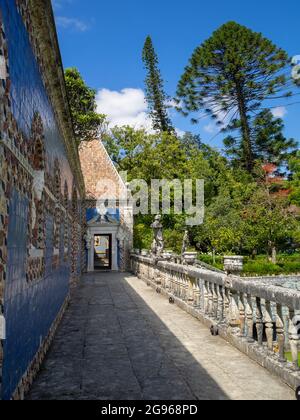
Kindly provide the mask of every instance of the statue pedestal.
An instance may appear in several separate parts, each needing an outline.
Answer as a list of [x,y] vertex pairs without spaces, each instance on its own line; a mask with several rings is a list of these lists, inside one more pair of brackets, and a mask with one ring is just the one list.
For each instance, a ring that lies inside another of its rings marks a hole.
[[185,252],[183,255],[184,260],[187,265],[194,265],[197,259],[198,253],[196,252]]
[[244,257],[242,256],[224,256],[224,271],[225,271],[230,274],[234,274],[239,275],[243,270]]

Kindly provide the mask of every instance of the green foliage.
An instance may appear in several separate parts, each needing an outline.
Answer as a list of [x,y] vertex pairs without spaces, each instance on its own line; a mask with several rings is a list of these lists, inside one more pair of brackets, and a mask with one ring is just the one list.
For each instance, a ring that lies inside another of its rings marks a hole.
[[180,228],[178,230],[176,229],[166,229],[164,233],[165,243],[165,249],[167,249],[171,250],[177,254],[180,255],[182,250],[182,245],[184,233],[182,224],[181,227],[179,224]]
[[148,226],[143,223],[135,223],[134,228],[134,248],[142,250],[143,249],[151,249],[151,245],[153,240],[153,236],[152,231],[149,225]]
[[[137,179],[145,180],[149,188],[149,195],[151,191],[151,180],[156,179],[164,179],[172,181],[176,179],[182,180],[189,179],[207,179],[206,191],[207,201],[214,193],[214,187],[213,183],[219,168],[225,168],[227,162],[209,147],[202,151],[199,147],[201,143],[200,139],[191,135],[187,138],[181,139],[174,135],[164,132],[149,135],[145,130],[135,130],[129,127],[115,128],[104,136],[103,142],[114,161],[119,171],[127,171],[129,181]],[[185,227],[185,216],[174,214],[174,209],[171,208],[171,214],[164,216],[163,220],[165,228],[166,246],[180,253]],[[135,232],[136,248],[143,248],[152,246],[149,236],[149,228],[153,220],[153,216],[145,216],[139,215],[135,220],[136,228]],[[205,154],[215,163],[211,165]]]
[[214,250],[218,253],[230,253],[251,255],[260,252],[267,254],[273,249],[284,251],[290,248],[292,243],[299,243],[299,222],[296,216],[290,211],[289,202],[287,197],[271,193],[268,185],[256,183],[240,171],[238,174],[234,169],[226,171],[226,177],[222,177],[217,194],[206,208],[205,223],[193,230],[193,240],[203,252],[210,252]]
[[[182,139],[167,133],[148,134],[143,130],[135,130],[129,127],[114,128],[104,139],[105,145],[112,145],[110,152],[119,170],[127,171],[129,180],[142,179],[147,182],[150,195],[152,179],[182,180],[187,179],[205,179],[205,223],[190,230],[191,245],[203,252],[215,252],[221,254],[230,254],[255,255],[259,253],[269,254],[271,250],[282,251],[295,249],[300,243],[299,221],[295,213],[291,212],[289,198],[285,195],[280,195],[280,187],[266,181],[266,172],[262,173],[254,179],[247,171],[234,167],[217,151],[203,144],[199,138],[187,133]],[[180,253],[185,227],[185,216],[175,214],[173,210],[170,214],[163,217],[167,247]],[[136,248],[150,248],[152,239],[150,226],[154,218],[150,215],[140,216],[136,218]],[[296,159],[292,165],[295,170],[298,168]],[[281,181],[286,183],[288,192],[289,181]],[[295,183],[297,177],[295,171]]]
[[[285,355],[286,359],[290,362],[293,362],[293,359],[292,352],[286,352]],[[298,352],[298,364],[300,367],[300,352]]]
[[96,95],[96,91],[90,88],[86,85],[79,72],[76,68],[71,68],[65,70],[65,78],[67,91],[71,112],[75,134],[77,143],[80,144],[80,142],[93,140],[99,136],[100,130],[105,124],[105,116],[97,113]]
[[[150,249],[153,241],[153,234],[151,229],[149,223],[147,224],[145,220],[144,223],[136,222],[134,226],[134,248],[139,249]],[[174,251],[175,253],[180,254],[181,252],[181,248],[183,235],[182,231],[171,228],[164,229],[165,249],[169,249]],[[137,219],[141,220],[141,216]]]
[[287,249],[288,243],[292,241],[295,232],[298,228],[299,224],[294,215],[289,212],[289,204],[287,198],[269,194],[271,193],[263,187],[256,190],[243,213],[244,224],[243,230],[245,237],[245,248],[249,250],[249,244],[251,236],[256,238],[256,247],[267,252],[272,247],[279,249]]
[[[267,259],[266,255],[259,255],[254,258],[248,257],[244,257],[244,267],[243,276],[263,276],[276,275],[287,274],[285,275],[294,274],[300,274],[300,254],[285,255],[287,254],[282,254],[278,256],[278,260],[277,264],[273,264]],[[202,261],[206,263],[214,266],[219,269],[223,269],[223,256],[217,255],[214,259],[212,255],[204,254],[200,254],[199,257],[200,261]]]
[[174,135],[167,132],[153,134],[149,134],[144,130],[135,130],[130,127],[116,127],[103,137],[103,142],[119,170],[128,171],[130,180],[135,179],[143,179],[150,185],[152,179],[168,179],[168,180],[189,178],[189,161],[185,150],[182,146],[181,140]]
[[300,153],[298,150],[298,154],[290,160],[290,169],[292,172],[292,177],[291,188],[292,188],[290,197],[292,204],[299,206],[300,206]]
[[[251,116],[259,110],[263,101],[276,97],[286,85],[287,80],[282,71],[288,64],[288,55],[259,33],[255,33],[249,29],[234,22],[230,22],[220,27],[209,39],[196,49],[179,83],[177,95],[182,104],[182,109],[184,114],[204,112],[210,115],[220,126],[224,132],[224,125],[229,118],[228,130],[239,129],[240,135],[238,146],[241,165],[252,173],[255,159],[251,129]],[[199,118],[193,118],[193,122],[198,122]],[[287,91],[286,96],[291,95]]]
[[265,255],[260,255],[253,259],[245,257],[244,271],[244,275],[268,275],[291,274],[296,274],[300,273],[300,255],[298,254],[286,255],[288,254],[279,254],[277,264],[273,264],[267,260]]
[[156,53],[150,35],[146,39],[142,56],[144,65],[147,72],[147,76],[145,81],[146,87],[146,96],[149,109],[153,124],[153,129],[158,131],[171,133],[175,131],[168,115],[168,108],[167,103],[169,99],[164,90],[164,84],[158,65],[158,57]]
[[[154,130],[150,135],[145,129],[136,130],[129,126],[113,128],[102,135],[102,140],[118,170],[127,172],[129,181],[142,179],[147,183],[150,199],[152,180],[191,180],[205,179],[205,224],[190,229],[191,246],[200,252],[202,261],[223,268],[222,254],[237,254],[245,256],[245,275],[289,274],[300,271],[299,254],[275,256],[279,253],[291,253],[300,248],[300,154],[296,152],[297,141],[285,137],[283,121],[264,108],[267,100],[278,97],[290,96],[284,71],[289,62],[287,54],[262,35],[234,22],[229,22],[221,27],[206,41],[196,49],[178,85],[178,104],[185,115],[197,114],[196,122],[208,113],[220,127],[220,131],[230,134],[225,140],[226,155],[203,143],[199,135],[188,133],[181,137],[176,135],[168,114],[168,99],[158,64],[158,58],[153,46],[151,38],[147,37],[143,52],[143,61],[147,71],[146,84],[146,95]],[[87,87],[76,69],[68,69],[66,73],[66,81],[77,141],[94,139],[105,124],[105,117],[96,113],[95,90]],[[185,214],[178,215],[172,208],[170,214],[163,216],[165,247],[180,253],[185,229]],[[139,215],[135,217],[134,238],[134,248],[150,249],[153,239],[152,227],[153,215]],[[280,176],[281,171],[287,171],[285,175]],[[160,191],[160,202],[164,198]],[[171,191],[173,202],[175,193]]]
[[[253,159],[258,162],[275,164],[278,167],[286,166],[291,158],[295,156],[298,144],[294,139],[288,139],[283,135],[284,125],[283,120],[279,118],[275,118],[269,110],[264,110],[257,115],[253,120],[251,129],[252,137]],[[229,136],[223,141],[226,148],[226,153],[232,160],[237,167],[243,158],[243,152],[240,146],[240,142],[238,137]]]
[[224,268],[223,260],[223,256],[215,256],[214,258],[212,254],[199,254],[199,260],[214,267],[220,269],[218,270],[223,270]]
[[252,261],[254,262],[248,262],[244,267],[244,271],[243,275],[247,276],[251,276],[255,275],[260,276],[274,275],[287,274],[287,275],[292,274],[300,274],[300,262],[288,262],[284,264],[275,264],[266,261],[262,262],[258,262]]

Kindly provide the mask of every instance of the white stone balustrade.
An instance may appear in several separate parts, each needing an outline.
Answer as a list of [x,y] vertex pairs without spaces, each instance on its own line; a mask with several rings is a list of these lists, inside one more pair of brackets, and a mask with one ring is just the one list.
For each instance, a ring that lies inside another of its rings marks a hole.
[[[300,378],[298,356],[299,358],[300,327],[297,323],[297,317],[300,313],[300,291],[286,288],[274,284],[274,282],[266,283],[215,272],[205,269],[137,255],[132,255],[132,271],[139,277],[154,287],[159,287],[161,293],[173,298],[178,305],[208,325],[213,325],[217,327],[221,336],[277,375],[294,388],[300,385]],[[287,361],[287,353],[291,354],[292,362]]]

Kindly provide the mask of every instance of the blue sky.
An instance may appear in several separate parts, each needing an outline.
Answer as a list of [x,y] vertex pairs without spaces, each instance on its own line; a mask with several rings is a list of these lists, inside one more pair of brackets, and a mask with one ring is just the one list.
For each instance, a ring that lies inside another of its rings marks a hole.
[[[141,60],[141,53],[146,35],[151,34],[160,60],[160,67],[166,83],[166,90],[172,97],[175,93],[178,81],[194,49],[207,38],[222,24],[230,20],[234,20],[264,34],[279,46],[285,49],[291,56],[300,55],[300,27],[299,23],[300,9],[299,0],[254,0],[246,2],[239,0],[215,0],[211,3],[203,0],[126,0],[103,1],[99,0],[52,0],[56,17],[61,50],[65,67],[77,66],[87,83],[98,90],[98,103],[103,112],[108,113],[113,124],[129,123],[138,126],[144,123],[146,117],[143,93],[145,74]],[[209,119],[201,121],[201,125],[193,126],[188,118],[183,118],[174,113],[173,117],[174,123],[179,130],[189,130],[200,134],[204,141],[210,142],[219,148],[222,144],[222,135],[215,137],[218,131]],[[287,103],[273,103],[279,107],[276,114],[284,116],[287,136],[300,139],[299,127],[300,104],[283,108]],[[300,95],[295,97],[292,102],[300,101]]]

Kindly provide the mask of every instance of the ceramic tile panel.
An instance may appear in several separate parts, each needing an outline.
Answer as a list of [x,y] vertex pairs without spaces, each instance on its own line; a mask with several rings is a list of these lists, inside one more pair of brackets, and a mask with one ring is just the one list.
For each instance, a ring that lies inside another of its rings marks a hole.
[[1,64],[0,81],[0,312],[4,313],[7,328],[6,339],[1,342],[0,351],[0,368],[2,372],[1,399],[10,399],[13,395],[47,335],[68,294],[70,281],[81,274],[81,204],[76,189],[75,175],[72,171],[68,156],[46,85],[42,63],[32,42],[34,32],[27,33],[30,26],[30,15],[27,11],[27,0],[0,0],[0,59]]

